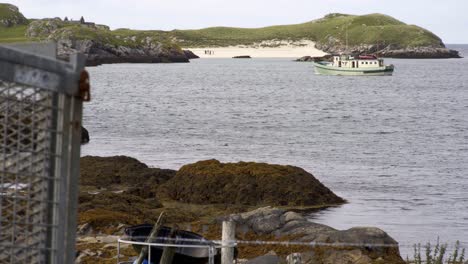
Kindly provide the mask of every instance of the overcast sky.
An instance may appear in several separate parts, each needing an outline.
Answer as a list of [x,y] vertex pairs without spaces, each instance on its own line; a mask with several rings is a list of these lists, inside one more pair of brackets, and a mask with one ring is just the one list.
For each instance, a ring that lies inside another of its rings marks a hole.
[[309,21],[334,12],[355,14],[382,13],[387,14],[407,23],[421,26],[435,33],[446,43],[468,43],[468,0],[9,0],[0,2],[8,2],[18,6],[25,16],[29,18],[60,17],[68,16],[69,18],[78,19],[83,15],[86,20],[108,25],[112,28],[153,29],[169,30],[174,29],[193,29],[216,26],[257,27],[280,24],[291,24]]

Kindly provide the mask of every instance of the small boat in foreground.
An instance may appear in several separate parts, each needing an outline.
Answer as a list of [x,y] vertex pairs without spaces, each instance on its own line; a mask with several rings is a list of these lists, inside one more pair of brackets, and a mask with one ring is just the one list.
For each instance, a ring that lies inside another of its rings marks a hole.
[[[168,243],[182,245],[196,245],[202,247],[176,247],[173,263],[183,263],[204,264],[208,263],[209,257],[209,246],[217,247],[214,253],[214,262],[218,264],[220,263],[220,254],[219,245],[215,244],[211,241],[198,234],[189,231],[179,230],[176,233],[175,240],[166,241],[165,238],[170,238],[171,228],[162,225],[157,234],[158,238],[153,240],[152,243]],[[154,225],[148,224],[143,224],[126,228],[124,239],[130,241],[141,242],[145,242],[152,231]],[[152,262],[159,263],[163,250],[163,246],[151,246],[151,256]],[[141,250],[142,246],[138,245],[132,245],[138,254]]]
[[333,61],[319,61],[313,62],[316,74],[331,75],[344,75],[359,76],[357,75],[375,76],[392,75],[394,70],[394,65],[384,65],[384,62],[382,58],[379,58],[374,55],[361,55],[356,58],[352,56],[348,55],[341,55],[339,56],[333,56]]

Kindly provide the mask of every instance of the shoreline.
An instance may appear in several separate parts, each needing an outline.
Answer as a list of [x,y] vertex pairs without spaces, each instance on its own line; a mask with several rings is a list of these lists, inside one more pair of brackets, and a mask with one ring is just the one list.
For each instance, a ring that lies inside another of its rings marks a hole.
[[280,41],[266,41],[259,43],[255,43],[251,45],[241,45],[222,47],[184,47],[184,49],[188,49],[201,58],[232,58],[236,56],[249,56],[252,58],[299,58],[307,55],[315,57],[320,57],[326,55],[327,53],[315,47],[315,42],[302,40],[298,42]]

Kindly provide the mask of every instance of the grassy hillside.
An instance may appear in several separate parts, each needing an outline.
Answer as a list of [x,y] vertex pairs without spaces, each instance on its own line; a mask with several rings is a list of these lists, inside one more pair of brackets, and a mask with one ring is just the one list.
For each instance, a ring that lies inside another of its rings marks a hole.
[[372,14],[360,16],[337,14],[330,14],[324,18],[300,24],[291,25],[273,26],[253,29],[239,28],[216,27],[197,30],[176,30],[169,33],[173,35],[179,40],[181,45],[189,47],[210,45],[219,46],[223,46],[241,44],[249,44],[265,40],[278,39],[288,39],[292,40],[307,39],[311,40],[324,44],[333,41],[336,43],[346,44],[346,31],[348,34],[348,41],[349,45],[371,44],[397,44],[403,46],[440,46],[442,40],[431,32],[419,27],[412,25],[408,25],[391,17],[380,14]]
[[[104,27],[92,28],[58,21],[57,28],[32,36],[28,30],[29,39],[27,36],[27,25],[0,28],[0,42],[17,42],[37,39],[55,39],[66,36],[76,39],[98,39],[112,44],[132,46],[141,44],[149,38],[169,45],[173,41],[183,47],[196,47],[242,45],[248,45],[270,40],[311,40],[324,45],[345,45],[348,34],[348,45],[375,44],[382,44],[387,45],[394,44],[406,47],[415,47],[424,46],[439,47],[443,46],[441,39],[429,31],[414,25],[408,25],[389,16],[378,14],[372,14],[359,16],[342,14],[329,14],[323,18],[301,24],[272,26],[261,28],[248,28],[214,27],[196,30],[181,30],[165,31],[155,30],[145,31],[125,29],[109,30]],[[0,20],[10,14],[2,11],[0,15]],[[39,32],[42,26],[38,26]]]
[[8,4],[0,3],[0,42],[20,42],[27,41],[25,34],[29,21],[23,16],[15,6]]

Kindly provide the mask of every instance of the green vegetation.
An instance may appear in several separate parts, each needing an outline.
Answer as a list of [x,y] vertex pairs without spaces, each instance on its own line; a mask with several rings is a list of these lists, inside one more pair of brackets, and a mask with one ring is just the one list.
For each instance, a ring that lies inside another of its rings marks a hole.
[[[329,14],[324,18],[300,24],[290,25],[281,25],[259,28],[214,27],[196,30],[175,30],[171,31],[118,29],[112,31],[102,26],[86,26],[58,20],[40,20],[32,22],[29,27],[22,25],[9,28],[2,28],[0,34],[0,42],[17,42],[33,40],[36,35],[40,39],[57,39],[65,37],[75,39],[91,39],[114,45],[121,45],[131,47],[139,46],[150,41],[162,42],[165,47],[178,48],[174,43],[182,47],[196,47],[242,45],[250,45],[264,41],[279,40],[297,41],[302,40],[316,41],[320,45],[345,45],[347,35],[349,45],[373,44],[396,45],[407,47],[428,46],[439,47],[443,46],[441,39],[429,31],[414,25],[408,25],[389,16],[381,14],[372,14],[359,16],[340,14]],[[279,45],[273,41],[271,44],[262,43],[261,45]],[[46,21],[54,21],[55,25],[51,26]]]
[[10,4],[0,3],[0,27],[3,26],[8,27],[16,25],[27,24],[28,20],[20,13],[17,7]]
[[321,206],[341,204],[345,202],[342,198],[338,197],[309,173],[299,167],[250,162],[222,163],[217,160],[206,160],[183,166],[180,170],[159,189],[161,195],[176,201],[194,204],[230,204],[252,206],[272,205],[277,206]]
[[5,43],[22,42],[31,41],[25,36],[26,28],[27,30],[27,25],[18,25],[20,26],[6,27],[1,27],[0,25],[0,43]]
[[424,259],[421,252],[421,244],[414,245],[414,261],[407,260],[407,263],[421,264],[425,263],[426,264],[463,264],[465,259],[465,248],[461,249],[460,243],[458,240],[455,245],[454,252],[450,255],[446,261],[444,261],[445,256],[447,251],[447,244],[440,244],[439,240],[438,238],[436,244],[433,249],[432,246],[429,242],[424,246],[425,250],[424,254],[425,260]]
[[346,42],[346,32],[348,36],[348,42],[350,45],[371,44],[395,44],[403,46],[441,46],[441,40],[434,34],[422,28],[412,25],[408,25],[391,17],[380,14],[372,14],[360,16],[337,14],[330,14],[321,19],[299,24],[291,25],[275,26],[252,29],[238,28],[216,27],[197,30],[175,30],[168,33],[175,36],[181,45],[186,47],[209,46],[223,46],[243,44],[246,45],[267,40],[301,40],[303,39],[315,41],[321,44],[326,44],[331,42],[344,45]]

